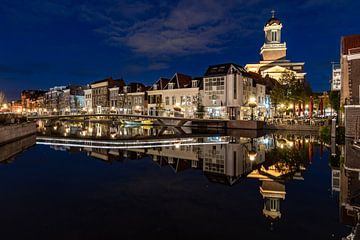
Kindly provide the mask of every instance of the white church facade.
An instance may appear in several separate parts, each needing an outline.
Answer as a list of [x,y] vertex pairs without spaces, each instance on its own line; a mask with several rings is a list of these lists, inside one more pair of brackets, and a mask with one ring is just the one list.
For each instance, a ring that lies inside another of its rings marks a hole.
[[304,70],[304,62],[292,62],[286,58],[287,56],[287,48],[286,43],[282,41],[281,35],[282,27],[283,27],[282,23],[279,19],[275,17],[275,11],[272,11],[272,16],[266,23],[264,27],[265,41],[263,45],[260,50],[261,59],[259,63],[251,64],[247,64],[244,68],[248,71],[255,72],[260,74],[264,77],[267,75],[272,78],[280,80],[284,73],[294,75],[296,79],[304,80],[306,74]]

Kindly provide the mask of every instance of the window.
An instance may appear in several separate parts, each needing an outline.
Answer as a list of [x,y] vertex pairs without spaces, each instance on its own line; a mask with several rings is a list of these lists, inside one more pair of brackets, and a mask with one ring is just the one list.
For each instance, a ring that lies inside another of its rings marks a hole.
[[172,104],[175,105],[176,103],[176,97],[174,96],[172,96]]
[[170,105],[169,101],[169,97],[165,97],[165,105]]
[[195,88],[197,87],[198,83],[198,81],[196,80],[192,80],[192,87]]
[[277,32],[275,31],[273,31],[271,32],[272,36],[272,41],[277,41]]
[[211,78],[205,79],[205,86],[204,84],[205,90],[205,94],[209,95],[224,94],[224,77],[218,77],[214,78]]
[[169,83],[169,85],[168,89],[173,89],[174,85],[174,83]]
[[233,82],[233,91],[234,99],[237,99],[237,77],[236,73],[234,73]]

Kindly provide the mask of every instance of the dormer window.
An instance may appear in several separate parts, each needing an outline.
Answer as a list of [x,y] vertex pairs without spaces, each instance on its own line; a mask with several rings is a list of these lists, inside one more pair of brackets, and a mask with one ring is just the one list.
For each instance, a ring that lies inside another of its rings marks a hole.
[[157,90],[158,89],[157,84],[154,84],[153,86],[153,90]]
[[174,83],[169,83],[168,89],[173,89],[174,87]]
[[196,88],[198,85],[198,80],[192,80],[192,88]]

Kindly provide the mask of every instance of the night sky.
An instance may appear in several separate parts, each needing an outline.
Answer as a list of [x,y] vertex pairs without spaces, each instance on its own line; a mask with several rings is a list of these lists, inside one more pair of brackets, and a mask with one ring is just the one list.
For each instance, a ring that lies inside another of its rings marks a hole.
[[260,60],[259,50],[264,40],[263,26],[270,17],[272,9],[276,10],[276,15],[283,23],[282,39],[288,44],[288,59],[295,61],[304,61],[308,80],[315,91],[328,90],[332,61],[339,61],[340,36],[360,33],[359,13],[360,1],[334,0],[274,1],[254,0],[231,0],[227,1],[211,0],[145,1],[122,1],[110,0],[94,1],[1,0],[0,9],[0,90],[5,92],[9,100],[19,98],[20,91],[24,89],[47,89],[54,86],[71,84],[85,84],[110,76],[116,78],[123,77],[127,82],[138,81],[151,84],[161,76],[170,78],[176,71],[195,76],[202,76],[208,65],[229,62],[233,62],[243,65],[247,63],[256,63]]

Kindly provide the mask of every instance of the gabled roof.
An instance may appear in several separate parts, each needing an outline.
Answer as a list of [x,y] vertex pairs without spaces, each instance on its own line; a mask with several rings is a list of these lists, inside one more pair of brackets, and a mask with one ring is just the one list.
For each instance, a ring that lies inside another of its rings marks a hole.
[[154,90],[154,87],[152,87],[156,84],[158,86],[157,89],[158,90],[163,90],[170,80],[171,79],[160,77],[153,85],[153,86],[151,86],[149,90],[152,91],[150,90]]
[[194,77],[193,80],[197,80],[197,86],[201,91],[203,88],[203,77]]
[[277,18],[273,17],[269,19],[265,24],[265,26],[269,26],[273,24],[275,24],[280,25],[281,23],[281,21]]
[[249,71],[245,73],[242,75],[253,79],[255,83],[255,87],[257,83],[258,84],[261,84],[266,86],[266,91],[267,93],[275,87],[276,86],[281,84],[277,81],[278,80],[272,78],[267,75],[268,76],[264,77],[260,74],[253,72]]
[[231,63],[223,63],[225,64],[221,64],[213,65],[209,66],[204,75],[206,77],[212,76],[216,76],[225,75],[229,73],[232,67],[241,72],[246,72],[246,70],[241,66],[237,64]]
[[173,77],[170,80],[165,87],[165,89],[169,89],[169,84],[172,83],[174,84],[173,89],[178,89],[191,87],[192,77],[181,73],[175,73]]
[[141,83],[133,82],[126,85],[130,88],[129,91],[129,92],[133,93],[134,92],[144,92],[145,90],[145,85]]
[[349,50],[357,48],[360,48],[360,34],[357,35],[343,36],[341,40],[341,50],[342,54],[346,55],[349,54]]
[[114,79],[110,76],[111,77],[105,78],[106,79],[96,81],[90,84],[91,85],[92,85],[104,82],[108,82],[109,87],[112,87],[116,86],[121,87],[125,85],[125,81],[122,79]]

